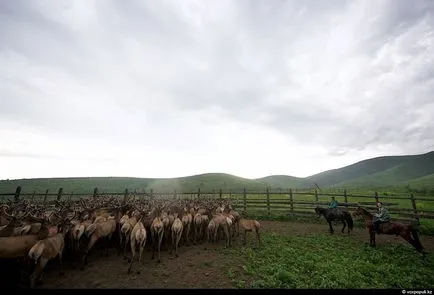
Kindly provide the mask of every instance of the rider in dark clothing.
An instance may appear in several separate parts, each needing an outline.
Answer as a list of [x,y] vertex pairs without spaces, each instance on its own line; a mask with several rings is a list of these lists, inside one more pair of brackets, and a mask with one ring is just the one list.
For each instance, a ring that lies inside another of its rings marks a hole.
[[381,223],[385,223],[390,221],[391,218],[389,213],[387,209],[383,207],[381,202],[379,202],[377,203],[378,209],[378,213],[374,215],[373,223],[374,229],[377,234],[379,234],[379,226]]

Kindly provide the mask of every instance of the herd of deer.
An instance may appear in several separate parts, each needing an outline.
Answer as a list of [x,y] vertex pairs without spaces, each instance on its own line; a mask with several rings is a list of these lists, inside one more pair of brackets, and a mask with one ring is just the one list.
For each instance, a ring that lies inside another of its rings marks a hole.
[[50,260],[58,258],[60,274],[63,274],[62,258],[67,252],[72,258],[72,267],[76,268],[76,262],[80,263],[81,271],[87,265],[88,255],[98,240],[104,249],[101,255],[108,256],[110,245],[115,246],[119,256],[123,252],[123,258],[129,260],[128,274],[131,272],[134,261],[142,262],[142,254],[147,244],[152,246],[152,260],[157,250],[157,261],[160,262],[160,249],[164,248],[178,257],[178,246],[202,243],[215,243],[219,240],[224,239],[228,248],[232,245],[232,239],[242,231],[242,244],[246,245],[246,233],[252,231],[256,233],[258,244],[261,244],[259,231],[260,225],[258,221],[243,219],[232,207],[228,200],[202,199],[192,201],[184,200],[154,198],[149,200],[140,200],[132,199],[122,201],[118,198],[99,197],[91,199],[82,199],[75,201],[55,201],[48,203],[25,200],[1,205],[0,226],[0,260],[15,259],[24,266],[33,265],[33,271],[28,272],[26,276],[32,289],[40,279],[45,267]]

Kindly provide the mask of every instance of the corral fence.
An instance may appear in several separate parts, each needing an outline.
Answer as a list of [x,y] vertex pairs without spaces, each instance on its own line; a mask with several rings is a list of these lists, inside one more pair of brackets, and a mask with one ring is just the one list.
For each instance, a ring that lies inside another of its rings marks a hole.
[[308,216],[314,215],[314,208],[317,206],[327,206],[333,196],[338,201],[339,207],[348,208],[351,212],[355,207],[360,205],[372,211],[376,209],[377,202],[380,201],[389,209],[393,219],[405,221],[412,220],[420,221],[420,219],[434,219],[434,210],[429,208],[434,208],[434,198],[420,197],[416,197],[412,194],[408,196],[381,196],[381,201],[377,192],[373,195],[358,195],[350,194],[345,190],[341,193],[323,193],[316,190],[302,191],[294,189],[273,191],[269,188],[261,192],[252,192],[245,189],[241,191],[230,192],[225,192],[221,189],[210,192],[201,192],[200,188],[195,192],[186,192],[156,193],[151,190],[147,192],[143,189],[140,193],[136,190],[132,191],[127,190],[115,193],[99,192],[98,188],[94,188],[93,192],[88,194],[76,194],[73,192],[65,193],[61,187],[54,193],[50,193],[48,189],[43,193],[21,193],[21,188],[19,185],[14,193],[0,193],[0,197],[2,201],[18,201],[22,198],[28,199],[39,202],[49,202],[53,200],[72,199],[104,196],[111,197],[121,197],[125,200],[131,198],[165,198],[188,199],[192,200],[200,198],[225,199],[230,199],[233,205],[237,210],[248,214],[271,215]]

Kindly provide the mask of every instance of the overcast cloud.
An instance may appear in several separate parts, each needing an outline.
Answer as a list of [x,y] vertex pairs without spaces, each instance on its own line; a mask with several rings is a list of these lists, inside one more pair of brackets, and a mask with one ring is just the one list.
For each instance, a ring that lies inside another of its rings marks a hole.
[[110,0],[55,0],[49,1],[1,0],[0,8],[0,178],[92,176],[174,177],[211,172],[224,172],[251,178],[275,174],[284,174],[302,177],[376,156],[426,153],[434,148],[434,0],[291,1],[175,0],[170,1]]

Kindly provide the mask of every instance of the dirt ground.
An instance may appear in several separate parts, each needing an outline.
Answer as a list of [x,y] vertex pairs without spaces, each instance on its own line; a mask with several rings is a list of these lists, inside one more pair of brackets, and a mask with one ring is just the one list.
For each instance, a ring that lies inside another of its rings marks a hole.
[[[116,249],[111,249],[109,257],[100,257],[98,249],[89,258],[89,263],[84,271],[70,269],[70,265],[65,265],[65,276],[59,276],[55,266],[48,268],[42,285],[37,288],[234,288],[227,273],[230,267],[235,272],[242,272],[243,261],[239,258],[231,256],[227,257],[215,248],[224,247],[223,243],[204,249],[205,245],[181,247],[178,258],[171,257],[166,250],[161,253],[161,264],[151,259],[151,252],[144,252],[143,265],[135,264],[130,275],[126,273],[128,266],[127,261],[116,255]],[[311,224],[292,222],[260,221],[264,232],[273,232],[286,235],[307,235],[313,233],[322,233],[327,232],[329,226],[320,224]],[[379,235],[377,239],[377,244],[388,244],[407,243],[398,237]],[[357,239],[364,243],[369,243],[368,231],[355,228],[352,234],[352,238]],[[434,248],[434,236],[422,236],[421,240],[428,252],[432,252]],[[234,247],[241,247],[239,237],[235,242]],[[254,244],[253,237],[249,237],[249,245]],[[334,235],[342,235],[339,231]],[[57,260],[52,262],[57,265]],[[140,274],[136,273],[140,269]]]

